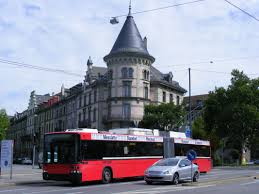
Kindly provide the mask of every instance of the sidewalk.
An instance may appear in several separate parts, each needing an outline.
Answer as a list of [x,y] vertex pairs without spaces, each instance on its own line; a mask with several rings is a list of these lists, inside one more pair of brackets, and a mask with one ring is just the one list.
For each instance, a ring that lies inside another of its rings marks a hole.
[[248,169],[253,170],[259,170],[259,165],[248,165],[244,166],[217,166],[212,168],[215,169],[231,169],[244,170],[242,169],[247,170],[245,169],[250,170]]
[[42,181],[42,170],[35,166],[35,167],[33,170],[31,165],[13,165],[13,168],[12,179],[10,179],[10,170],[8,169],[2,169],[0,180],[0,187],[14,186],[18,183],[26,182],[35,182]]

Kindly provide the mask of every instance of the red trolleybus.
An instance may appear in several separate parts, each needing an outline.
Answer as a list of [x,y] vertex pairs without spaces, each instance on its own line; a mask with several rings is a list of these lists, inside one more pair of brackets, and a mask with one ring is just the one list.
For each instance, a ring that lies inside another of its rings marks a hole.
[[201,172],[205,172],[205,173],[210,171],[212,167],[211,152],[210,142],[209,141],[186,138],[185,134],[184,133],[174,132],[170,132],[170,136],[172,139],[171,143],[172,141],[174,144],[174,155],[177,156],[185,156],[188,151],[192,149],[196,151],[197,155],[197,158],[192,162],[199,166],[199,171]]
[[43,175],[43,180],[68,180],[75,184],[88,181],[102,180],[103,183],[109,183],[112,179],[129,177],[144,176],[144,171],[150,166],[158,160],[163,157],[163,137],[159,136],[139,135],[130,135],[106,133],[100,133],[96,130],[88,130],[79,129],[75,130],[69,130],[65,132],[57,132],[46,134],[44,137],[44,152]]

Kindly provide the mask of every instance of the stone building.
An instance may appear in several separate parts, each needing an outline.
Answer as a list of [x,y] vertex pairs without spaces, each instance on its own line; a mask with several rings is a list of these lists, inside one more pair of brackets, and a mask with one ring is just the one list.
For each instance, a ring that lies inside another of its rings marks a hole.
[[[179,83],[173,80],[173,74],[170,72],[166,74],[162,73],[152,65],[156,59],[148,52],[147,43],[147,38],[142,38],[133,18],[129,10],[127,18],[111,50],[104,58],[107,67],[99,67],[94,65],[90,57],[87,62],[87,70],[83,83],[80,83],[68,89],[66,89],[63,85],[60,92],[45,99],[41,104],[34,106],[33,96],[30,100],[31,107],[29,105],[25,119],[27,119],[26,128],[28,128],[27,132],[30,138],[29,148],[32,149],[33,143],[36,147],[37,152],[41,151],[44,132],[62,131],[69,128],[85,127],[90,128],[96,128],[102,130],[107,130],[112,128],[129,127],[138,127],[138,123],[142,120],[144,113],[144,107],[148,104],[156,104],[172,102],[176,104],[181,104],[186,90],[179,85]],[[23,141],[18,133],[17,120],[14,120],[9,131],[9,138],[18,141]]]

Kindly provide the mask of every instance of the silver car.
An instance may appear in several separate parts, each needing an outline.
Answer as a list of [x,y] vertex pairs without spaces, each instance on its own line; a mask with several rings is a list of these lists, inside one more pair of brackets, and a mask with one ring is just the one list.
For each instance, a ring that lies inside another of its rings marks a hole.
[[147,184],[151,184],[154,182],[170,182],[174,184],[178,184],[180,182],[178,181],[187,180],[192,180],[196,183],[199,178],[199,174],[198,166],[194,164],[192,166],[192,171],[191,168],[191,161],[190,161],[186,158],[181,158],[175,157],[177,158],[170,158],[162,159],[157,162],[146,170],[145,173],[144,178]]

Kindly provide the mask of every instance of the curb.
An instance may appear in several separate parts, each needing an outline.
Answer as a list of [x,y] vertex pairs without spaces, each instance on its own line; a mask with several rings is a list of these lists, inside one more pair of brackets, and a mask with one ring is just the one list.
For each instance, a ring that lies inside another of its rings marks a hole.
[[0,183],[0,188],[5,187],[16,186],[16,183]]
[[256,180],[259,179],[259,176],[243,176],[239,177],[225,179],[208,181],[204,182],[196,182],[190,183],[192,182],[182,183],[182,186],[201,186],[211,184],[218,184],[231,183],[237,181],[245,180],[254,179]]

